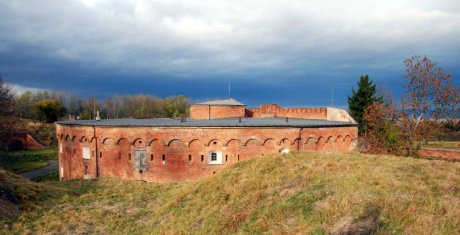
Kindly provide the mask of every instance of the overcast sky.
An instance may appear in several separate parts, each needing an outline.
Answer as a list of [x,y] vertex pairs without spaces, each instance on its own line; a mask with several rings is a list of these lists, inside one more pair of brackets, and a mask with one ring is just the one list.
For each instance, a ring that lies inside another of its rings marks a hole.
[[287,106],[330,106],[333,98],[335,106],[346,106],[347,98],[360,75],[367,74],[376,82],[391,89],[396,99],[400,96],[404,70],[403,60],[415,54],[426,55],[452,74],[457,86],[460,82],[460,2],[456,0],[388,0],[380,1],[356,0],[340,1],[324,0],[274,1],[264,0],[226,1],[210,0],[190,1],[160,0],[155,1],[139,0],[123,1],[97,0],[0,0],[0,72],[6,81],[21,89],[41,89],[69,91],[81,96],[96,95],[102,98],[115,94],[150,94],[159,96],[184,95],[196,100],[227,97],[229,80],[231,84],[231,96],[252,107],[262,103],[277,103]]

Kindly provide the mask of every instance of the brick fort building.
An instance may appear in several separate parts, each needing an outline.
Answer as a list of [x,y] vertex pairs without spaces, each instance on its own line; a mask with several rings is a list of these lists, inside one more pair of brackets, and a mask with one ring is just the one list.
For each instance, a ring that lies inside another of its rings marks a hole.
[[355,146],[357,135],[357,124],[345,110],[333,108],[283,108],[274,104],[265,104],[257,108],[248,109],[245,105],[233,99],[197,103],[190,107],[190,118],[172,119],[167,118],[145,119],[78,120],[56,122],[59,153],[59,174],[61,180],[106,177],[157,182],[169,182],[190,181],[214,174],[221,169],[237,162],[271,153],[283,153],[306,150],[340,152],[352,150]]

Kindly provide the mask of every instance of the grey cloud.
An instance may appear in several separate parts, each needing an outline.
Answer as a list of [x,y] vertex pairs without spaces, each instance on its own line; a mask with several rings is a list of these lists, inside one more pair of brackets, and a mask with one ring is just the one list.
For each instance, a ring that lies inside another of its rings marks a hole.
[[271,74],[275,76],[260,76],[260,80],[278,79],[280,74],[298,77],[309,73],[327,75],[353,71],[359,68],[375,70],[399,70],[402,59],[416,53],[426,53],[452,64],[452,58],[458,58],[460,29],[460,7],[456,0],[366,1],[362,0],[340,1],[301,1],[167,1],[63,0],[42,0],[36,1],[14,0],[1,0],[0,5],[0,52],[18,45],[26,45],[34,49],[31,53],[36,53],[76,63],[83,67],[95,69],[109,69],[125,73],[165,74],[171,76],[195,79],[224,75],[237,78],[253,77],[259,74]]

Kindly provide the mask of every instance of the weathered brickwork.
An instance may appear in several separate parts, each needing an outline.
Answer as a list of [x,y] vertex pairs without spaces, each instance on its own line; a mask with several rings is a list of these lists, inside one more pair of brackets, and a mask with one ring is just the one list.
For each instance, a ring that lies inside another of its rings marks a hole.
[[262,117],[284,117],[299,118],[318,119],[327,120],[327,108],[283,108],[275,104],[263,104],[258,108],[246,109],[246,115],[249,117],[261,118]]
[[203,120],[204,119],[216,119],[223,118],[244,117],[245,115],[245,106],[241,105],[242,106],[238,106],[222,105],[223,106],[215,105],[192,105],[190,109],[190,118],[195,119]]
[[[123,179],[132,179],[156,182],[189,181],[211,175],[223,168],[240,161],[270,153],[277,153],[288,150],[293,151],[313,150],[320,151],[350,151],[354,146],[357,135],[357,130],[356,126],[307,128],[289,127],[207,127],[203,128],[195,127],[149,127],[81,126],[63,125],[57,124],[57,135],[59,147],[59,157],[60,175],[62,180],[81,178],[112,177]],[[147,169],[140,171],[135,166],[135,155],[138,150],[145,151],[146,155]],[[214,152],[221,154],[222,164],[209,164],[210,156]],[[87,151],[89,159],[83,159],[84,151]]]

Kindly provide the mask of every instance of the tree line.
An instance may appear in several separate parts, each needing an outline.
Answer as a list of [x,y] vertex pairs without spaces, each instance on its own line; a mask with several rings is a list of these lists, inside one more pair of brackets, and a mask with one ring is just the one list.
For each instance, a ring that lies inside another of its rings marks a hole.
[[86,99],[82,99],[70,93],[39,91],[41,92],[35,92],[27,91],[18,96],[11,96],[11,105],[12,115],[26,119],[33,119],[48,122],[53,122],[60,119],[94,119],[98,111],[101,119],[126,118],[176,118],[188,115],[188,109],[190,105],[190,101],[184,96],[174,96],[162,99],[149,95],[116,95],[99,101],[96,97],[90,97]]

